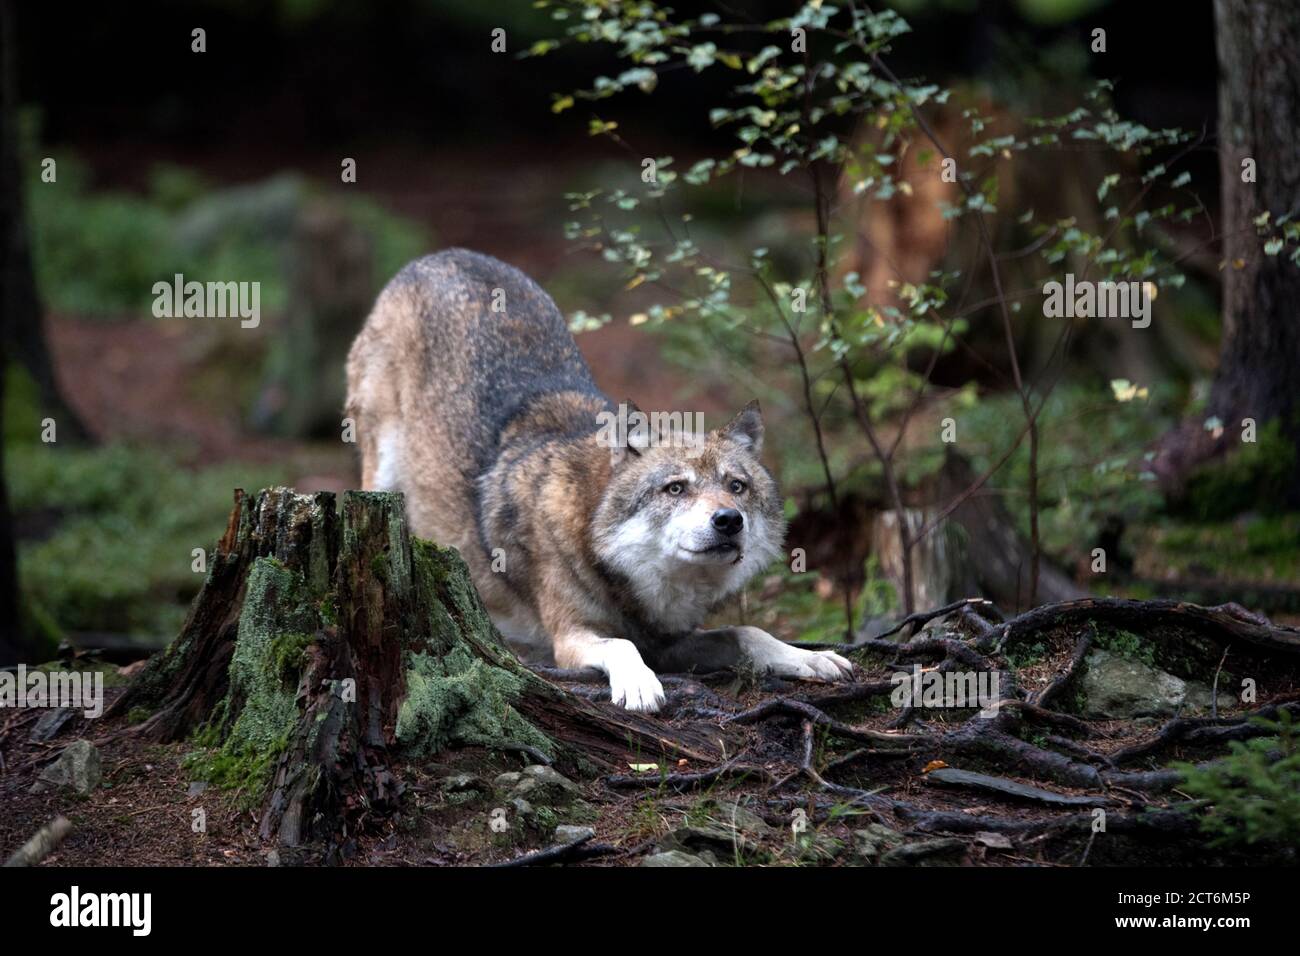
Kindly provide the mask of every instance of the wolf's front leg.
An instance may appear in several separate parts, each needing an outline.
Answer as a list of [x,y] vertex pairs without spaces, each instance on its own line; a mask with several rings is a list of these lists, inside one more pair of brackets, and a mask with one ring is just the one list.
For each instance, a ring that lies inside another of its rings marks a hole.
[[735,660],[718,662],[734,665],[747,663],[758,672],[779,677],[832,682],[851,679],[853,666],[849,660],[831,651],[813,651],[800,648],[779,640],[760,628],[752,626],[733,626],[699,631],[693,636],[698,645],[712,648],[714,654],[709,657],[716,659],[716,655],[733,656]]
[[557,664],[565,668],[595,668],[608,675],[612,702],[633,711],[657,712],[665,702],[663,687],[655,674],[644,662],[635,645],[626,639],[606,638],[590,630],[576,629],[564,633],[555,640],[554,647]]

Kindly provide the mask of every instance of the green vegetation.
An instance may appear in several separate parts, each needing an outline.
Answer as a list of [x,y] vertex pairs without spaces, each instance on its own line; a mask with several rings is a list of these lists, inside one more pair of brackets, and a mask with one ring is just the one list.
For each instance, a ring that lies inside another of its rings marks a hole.
[[555,746],[517,713],[513,705],[523,691],[522,681],[507,671],[489,664],[461,644],[441,658],[422,653],[413,654],[406,673],[407,695],[398,712],[396,737],[408,751],[417,756],[432,756],[453,743],[487,745],[506,740],[526,743],[552,755]]
[[1173,570],[1183,577],[1285,584],[1300,580],[1300,512],[1273,515],[1249,514],[1233,520],[1201,521],[1166,519],[1142,535],[1151,545],[1154,561],[1159,568]]
[[[50,649],[65,631],[111,631],[155,641],[173,637],[205,575],[192,569],[193,548],[210,548],[223,529],[233,489],[280,485],[292,476],[285,465],[233,461],[192,469],[183,449],[116,444],[90,449],[40,443],[36,425],[42,418],[31,379],[13,366],[6,386],[4,428],[11,507],[19,529],[19,572],[29,630],[43,635]],[[281,309],[288,293],[291,236],[303,208],[322,197],[309,181],[288,173],[254,184],[222,188],[190,169],[168,165],[155,166],[140,192],[96,190],[89,167],[75,155],[56,152],[57,183],[31,178],[27,196],[35,266],[41,296],[49,309],[105,318],[151,315],[153,284],[181,273],[193,278],[216,277],[260,282],[263,310]],[[362,196],[332,199],[373,243],[376,288],[409,259],[428,250],[429,237],[421,229]],[[196,393],[246,406],[258,389],[263,358],[258,346],[220,351],[197,364],[191,384]]]
[[406,672],[407,694],[397,713],[396,737],[410,753],[429,757],[452,744],[490,745],[505,740],[526,743],[554,757],[556,745],[518,713],[514,706],[524,689],[524,680],[532,678],[503,649],[495,661],[476,655],[466,644],[464,635],[469,634],[488,655],[499,647],[491,622],[470,582],[468,570],[457,552],[418,538],[411,541],[413,587],[429,614],[430,646],[441,652],[440,656],[417,649],[408,655]]
[[1047,651],[1046,645],[1041,642],[1036,642],[1030,645],[1019,646],[1007,649],[1004,655],[1008,665],[1014,670],[1025,668],[1041,662],[1045,658]]
[[1255,442],[1244,442],[1225,459],[1202,467],[1188,481],[1186,511],[1193,517],[1202,521],[1222,520],[1245,511],[1277,512],[1295,481],[1297,451],[1282,434],[1280,421],[1274,420],[1259,427]]
[[[1062,94],[1031,103],[989,105],[986,91],[894,77],[884,63],[912,30],[897,9],[805,3],[766,23],[737,22],[734,10],[690,14],[590,0],[547,0],[560,38],[532,53],[606,48],[606,72],[552,101],[553,113],[580,113],[591,136],[602,136],[645,161],[570,191],[566,238],[601,257],[633,296],[628,323],[662,335],[665,355],[690,366],[697,381],[733,379],[805,427],[783,429],[781,476],[789,486],[855,492],[896,509],[931,483],[952,441],[980,474],[1017,449],[988,488],[1003,492],[1027,532],[1032,492],[1042,513],[1040,550],[1068,560],[1084,556],[1105,521],[1161,505],[1145,460],[1147,445],[1181,415],[1182,387],[1149,397],[1151,385],[1067,378],[1039,416],[1030,412],[1056,380],[1036,373],[999,398],[983,398],[972,381],[942,390],[929,380],[931,367],[962,340],[980,344],[979,362],[996,370],[1040,365],[1058,354],[1049,337],[1034,334],[1025,292],[1079,272],[1100,281],[1137,283],[1177,304],[1186,278],[1153,238],[1158,227],[1195,218],[1200,209],[1176,148],[1192,138],[1180,129],[1152,129],[1122,118],[1113,106],[1113,84],[1101,80],[1085,92],[1082,60]],[[661,73],[678,68],[709,77],[717,93],[699,111],[714,128],[734,133],[734,142],[684,165],[657,153],[643,131],[619,125],[616,99],[655,95]],[[896,268],[887,248],[872,253],[890,266],[885,277],[860,251],[864,223],[893,215],[901,196],[928,203],[947,231],[947,253],[930,255],[925,270]],[[1082,141],[1091,146],[1088,164],[1069,168],[1091,187],[1069,201],[1019,190],[1006,202],[1004,182],[1024,183],[1041,161],[1059,164]],[[953,188],[929,199],[916,190],[940,170]],[[600,328],[612,315],[573,312],[575,331]],[[1023,356],[990,354],[984,346],[993,330]],[[1006,284],[985,279],[984,257],[1005,261]],[[1142,207],[1151,187],[1158,185],[1164,205]],[[717,228],[721,199],[729,204],[727,228]],[[956,427],[950,438],[934,427],[948,417]],[[1061,115],[1023,116],[1067,104]],[[909,440],[893,444],[891,431],[902,426]]]
[[1212,836],[1211,845],[1219,847],[1273,845],[1293,852],[1300,841],[1300,753],[1293,719],[1287,710],[1281,709],[1275,722],[1256,717],[1251,722],[1275,735],[1256,738],[1246,742],[1230,741],[1230,755],[1200,768],[1185,762],[1177,766],[1186,774],[1185,790],[1193,796],[1210,801],[1212,806],[1201,822],[1202,829]]
[[[1171,396],[1161,389],[1148,399],[1117,400],[1111,386],[1099,382],[1097,386],[1061,385],[1053,392],[1039,418],[1045,440],[1040,447],[1040,528],[1045,551],[1066,562],[1087,556],[1107,516],[1149,513],[1163,504],[1147,466],[1147,446],[1174,424]],[[992,465],[1013,443],[1024,423],[1017,420],[1019,399],[1010,395],[984,398],[957,417],[962,448],[971,454],[977,473]],[[1021,489],[1028,477],[1028,448],[1021,444],[997,478],[998,488]],[[1029,515],[1027,497],[1013,492],[1003,499],[1024,534],[1028,533]]]
[[38,420],[27,377],[13,373],[5,404],[6,462],[11,508],[20,527],[32,524],[37,531],[19,542],[19,576],[31,615],[46,624],[43,630],[51,639],[68,630],[115,631],[154,640],[173,637],[183,620],[186,607],[205,577],[192,569],[194,548],[210,549],[224,528],[234,488],[278,485],[287,478],[281,467],[233,462],[192,471],[166,451],[116,444],[92,449],[38,442],[30,423]]
[[1152,667],[1156,667],[1155,647],[1152,642],[1141,636],[1123,629],[1102,630],[1093,624],[1093,641],[1095,645],[1127,659]]
[[[38,285],[42,298],[51,309],[95,316],[151,313],[153,284],[181,273],[190,278],[261,282],[261,307],[265,310],[282,310],[287,298],[286,250],[300,212],[318,193],[308,180],[288,172],[254,184],[222,188],[184,167],[156,165],[144,193],[93,190],[88,167],[76,155],[57,153],[57,184],[31,180],[27,196]],[[429,250],[430,238],[424,230],[364,197],[351,196],[339,201],[347,216],[368,235],[374,247],[374,284],[376,289],[410,259]]]
[[[786,565],[781,565],[781,581],[780,590],[773,603],[783,636],[799,642],[833,642],[843,640],[845,622],[842,605],[834,601],[828,601],[819,594],[818,583],[822,576],[816,569],[795,573]],[[898,600],[894,587],[881,573],[878,559],[873,555],[865,564],[865,579],[854,613],[854,620],[859,623],[891,615],[897,610]]]

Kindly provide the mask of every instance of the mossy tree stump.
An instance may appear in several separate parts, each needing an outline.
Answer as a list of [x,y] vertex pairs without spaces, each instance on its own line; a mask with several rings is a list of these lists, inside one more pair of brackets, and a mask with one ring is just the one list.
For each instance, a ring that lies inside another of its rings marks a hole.
[[227,528],[179,638],[150,661],[109,714],[151,714],[132,731],[156,742],[193,738],[205,749],[195,757],[201,775],[214,782],[241,786],[247,799],[262,806],[261,836],[288,846],[321,839],[333,845],[369,818],[390,813],[401,801],[400,764],[463,745],[540,751],[569,772],[616,768],[645,755],[713,761],[721,757],[719,740],[574,697],[523,667],[501,642],[456,551],[409,536],[401,494],[345,492],[339,514],[332,493],[303,495],[278,487],[250,497],[238,490]]

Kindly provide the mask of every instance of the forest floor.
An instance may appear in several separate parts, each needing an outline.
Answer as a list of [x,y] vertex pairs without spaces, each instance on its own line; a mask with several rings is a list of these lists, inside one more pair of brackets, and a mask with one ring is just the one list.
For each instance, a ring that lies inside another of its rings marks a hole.
[[[1222,697],[1217,714],[1107,719],[1078,716],[1080,660],[1093,624],[1065,623],[1034,632],[1032,656],[1003,647],[987,657],[1026,703],[1051,697],[1052,707],[1014,709],[988,721],[971,709],[893,707],[883,687],[904,658],[928,659],[927,670],[945,671],[960,660],[976,667],[975,645],[938,630],[924,629],[893,654],[881,643],[852,652],[862,671],[851,685],[821,685],[765,679],[754,684],[731,674],[668,678],[669,703],[661,715],[667,737],[684,728],[714,732],[725,756],[721,762],[629,752],[623,772],[573,776],[573,786],[536,786],[519,802],[518,775],[531,758],[470,747],[446,752],[431,762],[397,767],[406,788],[397,814],[362,821],[342,861],[348,865],[496,865],[575,839],[565,862],[588,866],[665,865],[1214,865],[1279,859],[1266,845],[1239,851],[1214,849],[1177,775],[1161,774],[1177,761],[1201,762],[1225,755],[1228,740],[1260,736],[1245,721],[1246,714],[1300,701],[1300,669],[1293,655],[1266,669],[1252,648],[1233,643],[1231,673],[1259,675],[1258,698],[1248,705]],[[292,849],[274,850],[258,838],[259,802],[248,794],[195,783],[185,761],[196,744],[141,744],[125,722],[73,720],[53,739],[35,743],[29,736],[42,712],[18,710],[1,721],[0,853],[7,854],[60,813],[74,829],[45,865],[259,865],[321,862],[318,854]],[[98,743],[103,780],[84,798],[65,791],[29,792],[39,773],[77,735]],[[573,692],[611,709],[606,688],[588,675],[543,672]],[[110,673],[109,704],[126,681],[112,665],[98,665]],[[1150,639],[1167,647],[1176,632],[1157,624]],[[1203,662],[1215,654],[1202,640]],[[1203,670],[1184,655],[1184,668]]]

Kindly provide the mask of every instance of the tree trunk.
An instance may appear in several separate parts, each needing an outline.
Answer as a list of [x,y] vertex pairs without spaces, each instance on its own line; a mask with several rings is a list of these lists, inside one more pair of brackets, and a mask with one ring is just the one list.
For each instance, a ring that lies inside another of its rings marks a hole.
[[[0,440],[0,666],[21,661],[25,658],[28,646],[21,622],[17,584],[15,543],[13,536],[13,526],[8,504],[3,442]],[[5,354],[2,341],[0,343],[0,422],[3,421],[4,401],[4,389],[6,377]]]
[[[913,601],[916,607],[926,609],[938,607],[975,592],[976,586],[961,540],[951,533],[951,528],[946,522],[924,538],[912,542]],[[871,527],[871,552],[878,560],[881,573],[893,586],[897,598],[896,607],[907,607],[903,599],[904,581],[902,548],[898,527],[899,517],[897,512],[888,509],[876,515]],[[906,508],[903,513],[914,536],[935,513],[932,508]]]
[[177,640],[149,664],[108,712],[138,720],[134,732],[158,742],[193,737],[211,756],[198,769],[214,782],[240,786],[262,802],[262,837],[290,846],[321,839],[337,850],[345,833],[395,808],[402,798],[401,765],[456,746],[538,750],[569,772],[618,768],[647,754],[712,762],[723,756],[718,736],[674,730],[659,722],[578,699],[524,668],[500,642],[457,552],[409,536],[401,495],[348,491],[337,516],[333,494],[271,489],[250,498],[240,490],[204,585]]
[[[89,434],[79,417],[64,400],[59,389],[46,341],[42,311],[37,291],[28,234],[23,190],[28,178],[20,168],[17,117],[15,13],[13,0],[0,0],[0,336],[3,340],[7,357],[21,364],[35,381],[44,416],[55,419],[59,439],[81,442],[89,441]],[[34,435],[41,426],[38,421],[29,424]]]
[[[1219,366],[1207,411],[1225,425],[1217,438],[1196,421],[1187,423],[1163,443],[1153,467],[1166,489],[1177,493],[1191,468],[1207,458],[1240,444],[1243,419],[1253,418],[1259,427],[1275,419],[1293,448],[1300,448],[1300,390],[1296,385],[1296,371],[1300,366],[1300,322],[1296,319],[1300,296],[1300,270],[1285,254],[1265,255],[1254,221],[1268,211],[1270,227],[1278,216],[1300,212],[1300,152],[1295,149],[1295,131],[1300,124],[1300,6],[1292,0],[1214,0],[1219,68],[1219,134],[1223,251],[1222,341]],[[1254,160],[1255,182],[1243,182],[1243,161]],[[1300,481],[1291,485],[1292,504],[1300,502]]]

